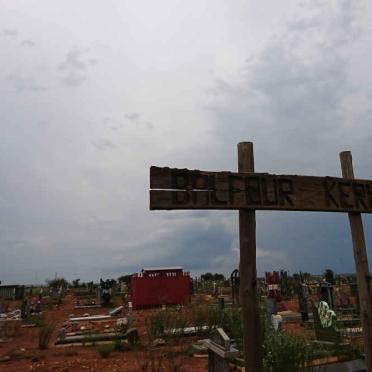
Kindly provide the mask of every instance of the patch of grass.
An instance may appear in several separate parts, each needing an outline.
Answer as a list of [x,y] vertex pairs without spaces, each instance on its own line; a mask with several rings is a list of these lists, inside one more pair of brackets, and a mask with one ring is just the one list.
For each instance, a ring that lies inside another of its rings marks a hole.
[[98,353],[99,353],[102,358],[108,358],[113,350],[114,350],[114,348],[112,344],[102,344],[104,345],[99,345],[97,348]]
[[113,349],[114,350],[119,351],[123,350],[123,347],[121,339],[117,338],[118,339],[114,339],[112,343]]
[[167,352],[166,356],[168,364],[168,366],[167,371],[174,372],[179,372],[183,369],[182,368],[181,362],[176,360],[174,351],[170,350],[171,351]]
[[55,324],[52,322],[41,322],[39,328],[39,337],[38,341],[39,345],[39,349],[43,350],[47,348],[51,339],[53,332],[55,328]]
[[155,351],[150,349],[151,350],[146,350],[145,352],[136,354],[136,360],[139,371],[144,372],[158,372],[162,371],[163,365],[163,358],[161,353]]
[[[202,335],[209,334],[211,330],[221,325],[223,317],[223,314],[218,310],[216,306],[202,305],[192,305],[181,308],[169,308],[155,312],[146,319],[146,323],[147,333],[151,341],[157,338],[176,338],[182,335],[183,329],[186,327],[196,327],[196,334],[200,336]],[[163,331],[172,329],[177,330],[171,334],[165,335]]]
[[266,334],[264,345],[264,351],[265,355],[264,362],[265,371],[272,372],[282,372],[295,371],[299,372],[308,371],[307,362],[312,359],[311,351],[305,340],[290,333],[278,331],[273,331]]

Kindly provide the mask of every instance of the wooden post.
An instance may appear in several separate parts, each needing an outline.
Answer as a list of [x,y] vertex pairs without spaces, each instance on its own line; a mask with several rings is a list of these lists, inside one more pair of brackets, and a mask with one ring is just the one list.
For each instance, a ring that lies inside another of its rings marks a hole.
[[[256,253],[256,227],[255,210],[239,210],[239,225],[240,247],[240,302],[242,310],[243,334],[245,369],[246,372],[263,372],[263,367],[262,342],[257,286]],[[253,143],[249,142],[238,143],[238,172],[254,172],[254,164]]]
[[[360,310],[363,329],[364,343],[364,347],[366,358],[366,372],[372,372],[372,296],[368,263],[368,258],[366,248],[363,225],[361,214],[352,212],[354,213],[348,213],[352,237],[354,256],[356,267],[357,280],[360,302]],[[344,178],[354,179],[351,151],[345,151],[340,153],[341,166],[342,170],[342,174]]]

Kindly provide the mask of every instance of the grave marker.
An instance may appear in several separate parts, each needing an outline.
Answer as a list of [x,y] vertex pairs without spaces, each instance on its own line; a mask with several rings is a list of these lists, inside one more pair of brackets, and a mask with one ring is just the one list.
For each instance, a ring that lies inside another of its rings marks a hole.
[[240,302],[242,307],[244,350],[246,372],[259,372],[263,371],[262,360],[262,345],[258,307],[256,264],[256,229],[255,210],[321,211],[326,212],[348,212],[352,234],[358,286],[360,291],[360,300],[366,355],[367,372],[372,372],[372,289],[369,284],[370,280],[363,227],[360,213],[372,213],[372,180],[354,180],[351,156],[350,152],[344,152],[340,154],[343,178],[288,175],[278,175],[254,172],[253,142],[238,143],[238,173],[228,172],[207,172],[196,170],[150,167],[150,210],[206,209],[217,210],[239,210],[240,260]]
[[206,340],[205,344],[208,350],[208,372],[230,372],[230,367],[229,358],[235,357],[239,355],[239,351],[231,346],[231,340],[227,335],[222,328],[216,328],[211,334],[210,339]]

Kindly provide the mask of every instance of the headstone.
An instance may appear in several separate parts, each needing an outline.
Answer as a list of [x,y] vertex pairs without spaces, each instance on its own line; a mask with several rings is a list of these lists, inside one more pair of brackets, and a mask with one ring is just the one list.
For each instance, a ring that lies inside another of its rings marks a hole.
[[306,284],[301,282],[298,282],[297,289],[299,304],[299,306],[301,314],[302,321],[304,322],[309,320],[309,318],[308,311],[309,313],[308,304],[309,292],[308,288]]
[[133,346],[138,342],[139,338],[138,332],[136,328],[129,328],[125,334],[125,336],[128,341],[129,345]]
[[355,282],[354,284],[350,284],[350,294],[355,298],[356,302],[356,307],[359,314],[360,311],[360,304],[359,295],[358,286]]
[[232,296],[232,300],[233,304],[235,304],[239,305],[239,298],[240,284],[240,280],[239,271],[240,270],[236,269],[231,273],[230,280],[231,280]]
[[279,299],[279,283],[280,279],[279,272],[275,271],[273,272],[265,272],[265,283],[267,290],[267,298],[272,298]]
[[120,292],[122,293],[126,293],[127,291],[127,284],[124,282],[120,282]]
[[208,349],[208,372],[230,372],[230,366],[229,359],[235,357],[239,356],[239,351],[231,346],[231,340],[227,335],[222,328],[216,328],[211,334],[209,339],[205,341],[205,343]]
[[330,309],[334,310],[335,308],[335,303],[334,294],[333,285],[328,283],[322,283],[320,286],[320,299],[321,301],[325,301],[328,305]]
[[271,317],[271,322],[272,326],[275,331],[279,330],[280,325],[282,321],[282,316],[277,314],[272,314]]
[[225,304],[225,300],[223,296],[219,296],[218,299],[218,308],[221,314],[222,313],[224,312]]
[[334,311],[330,309],[326,302],[322,301],[315,305],[313,314],[314,320],[314,327],[315,333],[317,340],[337,343],[341,341],[341,336],[340,332],[336,328],[336,315]]
[[39,299],[38,299],[36,304],[35,311],[36,313],[40,313],[42,310],[41,304],[41,300]]
[[265,300],[266,310],[268,315],[270,316],[277,313],[277,302],[276,298],[266,298]]
[[65,340],[66,336],[66,328],[64,327],[62,327],[59,332],[58,337],[59,340],[61,341]]
[[27,298],[26,298],[22,301],[21,308],[21,318],[23,319],[27,319],[29,315],[30,311],[30,307]]
[[133,309],[132,302],[128,302],[128,326],[130,329],[133,325]]

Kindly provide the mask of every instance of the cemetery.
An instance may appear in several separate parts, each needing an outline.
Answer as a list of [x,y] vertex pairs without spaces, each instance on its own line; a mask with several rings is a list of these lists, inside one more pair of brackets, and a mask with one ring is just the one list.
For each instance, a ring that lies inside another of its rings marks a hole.
[[[140,306],[132,303],[139,274],[132,274],[131,284],[124,286],[113,279],[90,284],[68,285],[57,290],[47,285],[37,288],[25,287],[23,300],[2,299],[0,319],[0,370],[21,370],[30,366],[52,370],[62,370],[97,367],[133,371],[149,370],[170,371],[244,371],[243,333],[240,300],[236,293],[240,291],[240,274],[238,268],[228,276],[208,274],[193,278],[178,268],[160,268],[143,270],[144,277],[155,278],[187,278],[188,290],[186,298],[178,297],[179,301],[170,301],[159,292],[159,301]],[[365,371],[363,337],[359,301],[355,275],[338,275],[328,268],[321,276],[298,272],[291,275],[283,270],[265,273],[264,277],[258,277],[259,316],[263,331],[264,359],[264,371]]]
[[[370,371],[371,301],[369,287],[369,272],[360,213],[372,211],[370,203],[370,181],[355,181],[326,177],[280,176],[254,173],[252,143],[238,144],[239,173],[223,172],[206,172],[154,167],[150,169],[150,209],[238,209],[240,234],[240,266],[232,271],[230,275],[206,273],[194,278],[181,266],[144,268],[139,272],[85,283],[76,278],[71,283],[60,277],[39,286],[0,286],[0,368],[9,371],[32,369],[45,371],[93,369],[136,371],[202,371],[217,372],[238,371],[261,372],[308,371],[317,372]],[[348,212],[353,237],[356,275],[337,273],[325,268],[322,274],[313,275],[303,272],[288,273],[283,267],[259,277],[256,268],[255,209]],[[354,180],[350,153],[341,153],[343,176]]]

